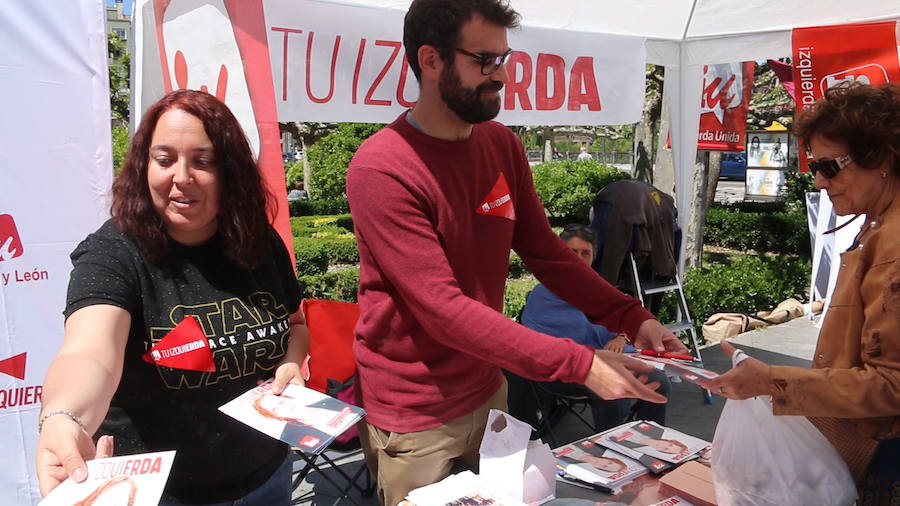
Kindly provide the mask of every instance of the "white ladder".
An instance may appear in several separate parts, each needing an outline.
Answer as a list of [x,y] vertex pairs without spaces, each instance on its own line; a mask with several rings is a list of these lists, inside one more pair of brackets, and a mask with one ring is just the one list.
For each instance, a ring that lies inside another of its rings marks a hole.
[[[633,253],[629,253],[629,258],[631,265],[632,278],[634,283],[635,293],[643,306],[647,308],[646,297],[652,294],[674,292],[678,294],[676,313],[676,321],[663,325],[676,335],[685,331],[689,331],[691,342],[691,354],[702,364],[702,358],[699,347],[695,325],[689,311],[680,276],[676,271],[672,281],[657,283],[650,283],[643,285],[640,279],[638,267]],[[708,390],[704,390],[704,402],[712,405],[712,393]]]

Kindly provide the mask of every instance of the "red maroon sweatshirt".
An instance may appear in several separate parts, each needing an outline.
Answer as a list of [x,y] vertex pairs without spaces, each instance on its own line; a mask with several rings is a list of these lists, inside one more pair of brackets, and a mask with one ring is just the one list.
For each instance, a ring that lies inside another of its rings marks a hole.
[[592,362],[593,350],[572,341],[534,332],[501,314],[510,250],[515,250],[533,274],[555,293],[609,329],[635,335],[641,323],[652,317],[635,299],[620,293],[580,260],[551,229],[533,185],[531,173],[520,141],[509,129],[494,121],[475,125],[469,139],[451,142],[427,136],[408,123],[404,115],[366,141],[355,154],[347,175],[347,189],[360,255],[359,303],[361,312],[354,344],[360,392],[369,423],[391,432],[411,432],[432,428],[477,409],[502,385],[501,367],[527,378],[544,381],[584,382]]

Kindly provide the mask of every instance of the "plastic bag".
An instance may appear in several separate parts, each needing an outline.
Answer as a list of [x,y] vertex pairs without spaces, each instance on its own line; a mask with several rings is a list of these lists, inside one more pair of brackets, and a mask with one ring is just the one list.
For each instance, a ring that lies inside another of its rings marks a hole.
[[[852,505],[857,497],[856,486],[847,466],[827,439],[804,416],[774,416],[770,396],[761,396],[740,401],[728,400],[718,422],[712,446],[712,469],[717,501],[720,506],[774,505]],[[733,358],[735,365],[742,359],[740,350]]]

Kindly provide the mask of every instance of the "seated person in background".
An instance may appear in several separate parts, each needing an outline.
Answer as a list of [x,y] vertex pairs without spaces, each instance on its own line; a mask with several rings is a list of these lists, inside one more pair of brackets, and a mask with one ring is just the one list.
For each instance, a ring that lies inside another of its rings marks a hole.
[[[556,296],[545,285],[537,284],[528,297],[522,315],[522,324],[534,330],[558,337],[568,337],[580,344],[615,352],[635,351],[624,334],[613,334],[604,327],[590,322],[584,313]],[[624,422],[630,411],[634,399],[603,400],[581,384],[559,382],[543,383],[547,389],[563,395],[585,395],[590,397],[594,426],[600,431],[614,427]],[[565,227],[560,236],[587,265],[591,265],[595,252],[596,233],[586,225],[570,224]],[[657,404],[637,400],[636,419],[653,421],[661,425],[665,425],[666,404]],[[647,374],[649,382],[657,381],[662,386],[656,391],[668,397],[672,386],[663,371],[654,370]]]

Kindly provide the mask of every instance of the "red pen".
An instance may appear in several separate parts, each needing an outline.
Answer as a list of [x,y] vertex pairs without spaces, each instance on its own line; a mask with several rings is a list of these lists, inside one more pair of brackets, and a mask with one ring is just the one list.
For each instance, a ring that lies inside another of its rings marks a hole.
[[676,353],[666,352],[658,352],[654,350],[648,349],[643,349],[639,351],[643,355],[682,360],[687,361],[694,362],[698,361],[694,356]]

